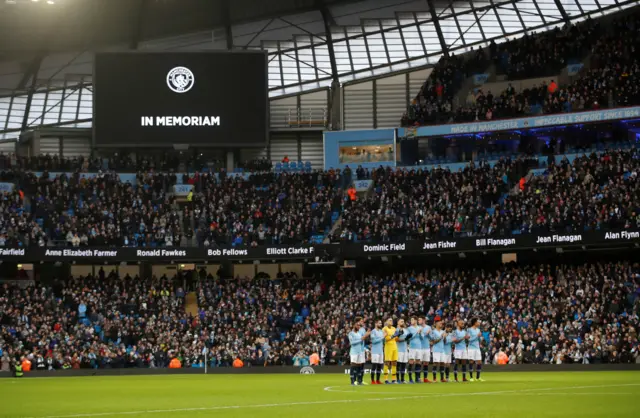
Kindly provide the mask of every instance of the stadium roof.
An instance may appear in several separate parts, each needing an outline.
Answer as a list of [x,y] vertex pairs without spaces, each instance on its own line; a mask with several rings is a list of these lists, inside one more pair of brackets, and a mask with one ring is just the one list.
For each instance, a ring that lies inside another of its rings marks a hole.
[[547,30],[584,19],[588,16],[597,17],[640,4],[638,0],[484,0],[476,1],[402,0],[184,0],[0,0],[0,140],[25,129],[45,125],[91,126],[92,100],[91,76],[94,51],[111,50],[147,50],[196,51],[218,49],[263,49],[269,52],[269,87],[271,97],[327,87],[335,80],[342,82],[433,65],[446,52],[463,53],[493,41],[500,42],[535,31]]
[[43,50],[56,51],[80,50],[101,45],[128,44],[134,39],[147,40],[217,28],[223,28],[227,25],[292,14],[322,6],[347,2],[355,0],[142,0],[0,0],[0,52],[4,58],[16,55],[22,56],[26,52],[36,53]]

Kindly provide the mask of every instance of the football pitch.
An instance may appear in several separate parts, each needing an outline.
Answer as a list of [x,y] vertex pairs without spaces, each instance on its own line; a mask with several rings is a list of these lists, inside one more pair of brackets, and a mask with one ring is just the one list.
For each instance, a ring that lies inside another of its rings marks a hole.
[[0,417],[63,418],[90,417],[186,417],[209,416],[240,417],[303,417],[307,418],[360,417],[458,417],[462,418],[485,417],[635,417],[640,416],[640,372],[519,372],[485,373],[486,382],[390,385],[350,387],[347,375],[327,374],[303,375],[280,374],[240,375],[182,375],[0,379]]

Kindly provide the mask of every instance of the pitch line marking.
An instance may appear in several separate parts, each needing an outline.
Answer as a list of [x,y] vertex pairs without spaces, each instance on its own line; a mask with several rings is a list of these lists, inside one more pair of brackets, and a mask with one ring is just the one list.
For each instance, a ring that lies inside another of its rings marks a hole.
[[[207,411],[242,409],[268,408],[298,406],[321,405],[355,403],[396,400],[423,399],[432,397],[453,396],[476,396],[502,394],[524,392],[535,390],[543,391],[548,390],[557,390],[599,388],[635,386],[640,386],[640,383],[635,384],[623,384],[588,386],[577,386],[545,388],[517,390],[485,392],[454,393],[450,394],[431,394],[412,396],[357,399],[314,401],[249,405],[240,405],[166,409],[93,413],[43,416],[33,416],[27,418],[75,418],[92,417],[115,416],[147,414],[167,413],[184,412]],[[323,389],[326,390],[332,387],[328,387]]]
[[[588,389],[613,387],[640,386],[640,383],[636,384],[633,383],[629,384],[604,385],[588,386],[555,387],[545,388],[519,389],[512,390],[500,391],[474,392],[468,392],[440,393],[424,394],[425,397],[442,397],[466,395],[488,395],[497,394],[520,393],[543,391],[548,391],[558,389],[566,390],[573,389]],[[354,390],[337,390],[333,388],[348,387],[352,386],[329,386],[324,388],[324,391],[338,393],[361,394],[367,395],[390,394],[410,394],[415,395],[420,392],[401,392],[389,391],[363,392],[358,389]],[[424,384],[424,386],[431,386],[431,384]],[[453,384],[452,387],[458,387],[457,385]]]

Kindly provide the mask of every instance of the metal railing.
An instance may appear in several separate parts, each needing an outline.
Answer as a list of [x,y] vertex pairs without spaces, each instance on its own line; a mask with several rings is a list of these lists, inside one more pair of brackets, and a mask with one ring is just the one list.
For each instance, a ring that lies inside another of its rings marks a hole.
[[326,127],[328,123],[328,113],[326,108],[296,108],[288,110],[288,114],[286,118],[286,126],[293,128],[301,128]]

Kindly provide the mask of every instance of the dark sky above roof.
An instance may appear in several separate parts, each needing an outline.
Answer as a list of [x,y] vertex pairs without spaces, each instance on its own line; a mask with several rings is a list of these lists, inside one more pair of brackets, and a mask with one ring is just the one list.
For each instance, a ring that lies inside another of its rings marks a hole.
[[[89,49],[94,46],[109,44],[129,43],[139,21],[141,22],[140,35],[141,40],[151,39],[224,26],[225,0],[56,0],[56,5],[48,5],[43,1],[35,3],[28,0],[16,0],[18,4],[7,4],[4,0],[0,0],[0,58],[12,58],[45,50],[50,52]],[[232,23],[245,22],[267,17],[273,17],[313,9],[318,0],[229,0],[229,15]],[[331,4],[346,2],[353,0],[320,0],[320,3]],[[141,18],[139,10],[142,4],[145,10]]]

